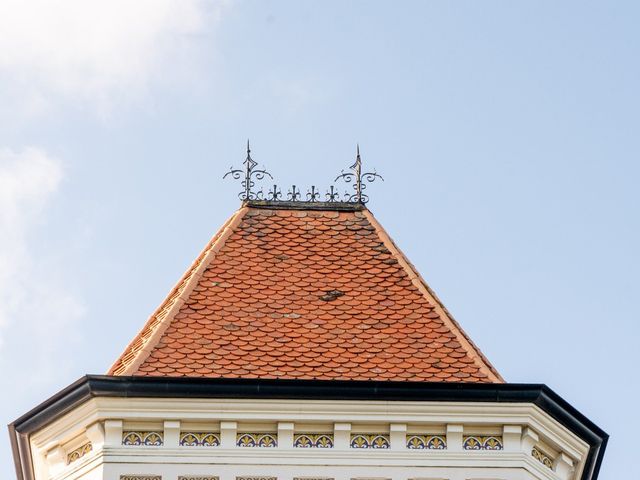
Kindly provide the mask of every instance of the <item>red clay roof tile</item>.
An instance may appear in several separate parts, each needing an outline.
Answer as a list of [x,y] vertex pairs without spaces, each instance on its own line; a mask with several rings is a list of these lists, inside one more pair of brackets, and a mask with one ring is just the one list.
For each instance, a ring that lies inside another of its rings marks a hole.
[[227,221],[110,370],[113,375],[178,376],[430,381],[503,382],[502,378],[464,333],[373,217],[368,210],[332,211],[293,210],[244,206]]

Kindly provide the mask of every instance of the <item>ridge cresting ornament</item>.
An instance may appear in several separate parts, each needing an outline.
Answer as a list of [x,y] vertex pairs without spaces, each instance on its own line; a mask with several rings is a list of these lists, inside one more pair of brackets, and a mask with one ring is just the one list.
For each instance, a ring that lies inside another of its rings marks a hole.
[[232,167],[223,177],[223,179],[229,176],[234,179],[241,180],[242,191],[237,194],[241,201],[293,202],[324,203],[343,203],[365,205],[369,200],[368,195],[364,193],[368,184],[378,180],[384,181],[383,177],[376,172],[362,172],[362,161],[358,144],[355,162],[349,167],[350,171],[343,171],[335,178],[334,182],[342,181],[347,183],[351,188],[351,193],[347,190],[342,195],[333,184],[324,191],[319,190],[314,184],[303,193],[295,184],[286,191],[286,196],[277,184],[267,188],[266,194],[263,187],[256,191],[256,181],[262,180],[266,177],[274,178],[265,168],[258,168],[258,163],[252,159],[249,142],[247,142],[247,156],[243,163],[243,169],[236,169]]

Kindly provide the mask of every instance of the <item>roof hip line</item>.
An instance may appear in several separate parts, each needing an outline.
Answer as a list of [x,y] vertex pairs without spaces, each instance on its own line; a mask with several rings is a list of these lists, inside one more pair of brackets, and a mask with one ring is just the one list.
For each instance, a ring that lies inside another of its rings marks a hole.
[[[211,259],[221,248],[248,211],[248,207],[240,207],[227,221],[223,229],[214,236],[192,265],[173,288],[165,300],[151,316],[140,332],[128,346],[108,371],[108,375],[131,375],[145,361],[183,304],[195,287]],[[151,334],[146,340],[142,340],[142,335],[158,316],[173,300],[173,302],[169,307],[167,313],[153,329]],[[133,359],[127,363],[123,363],[126,353],[134,353]],[[142,348],[136,352],[132,352],[138,342],[142,342]],[[174,298],[177,291],[181,292]],[[185,287],[180,291],[181,286]]]
[[473,361],[480,369],[487,372],[489,377],[492,377],[495,382],[504,383],[505,381],[481,351],[464,332],[458,323],[447,310],[439,299],[435,294],[428,286],[424,280],[391,238],[383,227],[374,217],[369,210],[364,210],[363,213],[375,228],[379,236],[387,248],[392,251],[416,288],[431,301],[445,323],[448,323],[451,330],[456,336]]

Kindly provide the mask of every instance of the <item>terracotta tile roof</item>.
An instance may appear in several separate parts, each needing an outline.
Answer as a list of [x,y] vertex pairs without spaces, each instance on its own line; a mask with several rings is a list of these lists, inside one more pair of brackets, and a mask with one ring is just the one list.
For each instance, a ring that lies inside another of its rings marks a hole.
[[351,209],[347,211],[286,209],[245,206],[233,215],[216,235],[110,370],[111,375],[227,377],[484,382],[503,382],[501,377],[448,313],[368,210]]

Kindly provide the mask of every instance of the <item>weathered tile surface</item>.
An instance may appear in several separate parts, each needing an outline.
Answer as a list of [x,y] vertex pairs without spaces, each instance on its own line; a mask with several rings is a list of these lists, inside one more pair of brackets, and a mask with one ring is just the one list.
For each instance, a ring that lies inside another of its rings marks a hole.
[[169,376],[434,381],[501,382],[501,378],[438,302],[367,211],[307,211],[243,207],[227,222],[112,368],[110,374]]

